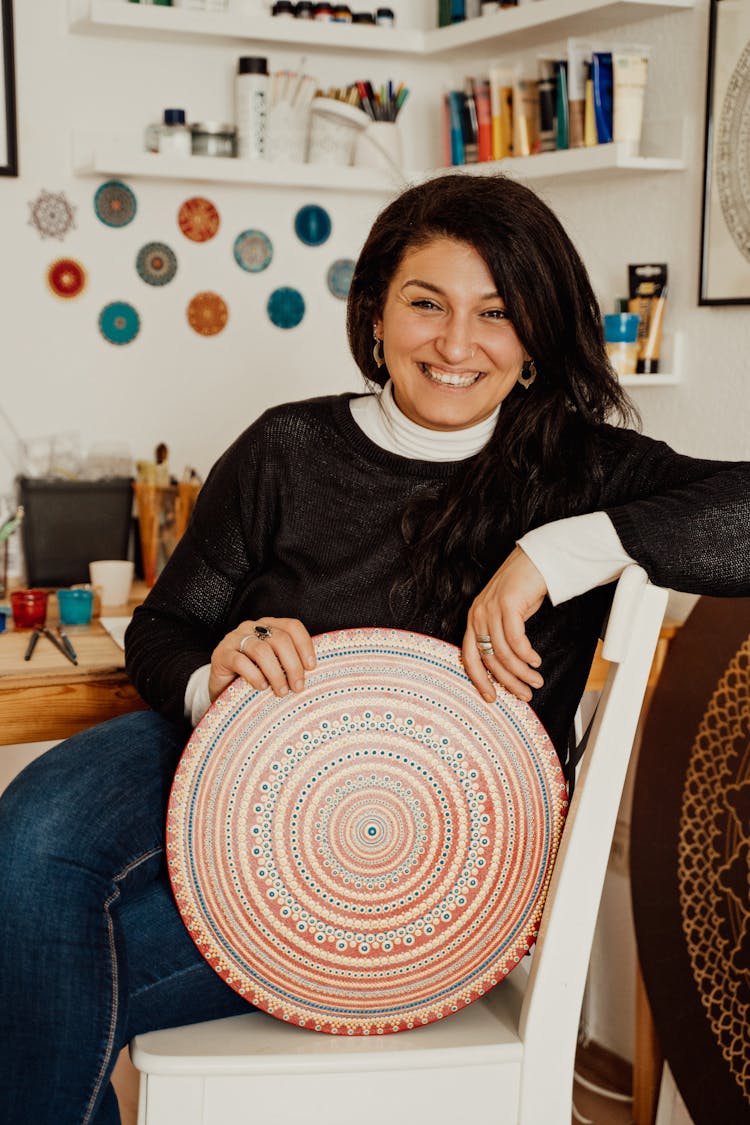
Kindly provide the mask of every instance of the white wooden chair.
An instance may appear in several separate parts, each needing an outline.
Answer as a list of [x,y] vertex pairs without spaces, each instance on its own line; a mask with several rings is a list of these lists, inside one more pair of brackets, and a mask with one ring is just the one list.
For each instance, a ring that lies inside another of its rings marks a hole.
[[564,830],[534,953],[487,996],[445,1020],[414,1031],[378,1038],[339,1038],[297,1029],[260,1012],[138,1036],[131,1045],[132,1060],[141,1073],[138,1125],[352,1125],[404,1125],[419,1120],[435,1125],[481,1120],[489,1125],[570,1125],[574,1061],[581,1004],[601,892],[628,762],[666,602],[667,592],[649,585],[643,569],[631,565],[619,579],[602,652],[611,663]]

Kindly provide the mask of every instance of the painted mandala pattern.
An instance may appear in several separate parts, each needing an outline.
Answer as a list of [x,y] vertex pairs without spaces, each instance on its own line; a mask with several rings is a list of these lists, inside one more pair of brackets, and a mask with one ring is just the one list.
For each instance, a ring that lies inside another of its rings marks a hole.
[[750,901],[747,890],[750,879],[750,637],[736,653],[716,689],[705,712],[690,755],[690,765],[685,777],[678,855],[678,878],[683,929],[695,983],[716,1043],[744,1098],[750,1103]]
[[183,234],[192,241],[199,242],[208,241],[214,237],[219,229],[220,219],[218,210],[210,200],[202,197],[191,197],[182,204],[178,213],[178,224]]
[[36,228],[42,238],[50,237],[62,240],[70,230],[75,228],[75,213],[77,208],[68,201],[64,193],[51,193],[43,190],[36,199],[29,203],[30,213],[29,224]]
[[347,300],[355,266],[355,262],[351,259],[338,259],[331,264],[327,273],[327,287],[333,296],[341,300]]
[[750,43],[748,41],[733,71],[723,103],[716,137],[716,179],[723,216],[734,243],[746,259],[750,260]]
[[168,863],[177,905],[194,940],[216,972],[241,995],[278,1018],[312,1030],[343,1035],[387,1034],[427,1024],[465,1007],[505,977],[533,945],[567,806],[566,789],[554,748],[530,707],[504,692],[492,708],[482,701],[461,668],[459,649],[431,638],[396,630],[358,629],[316,637],[317,666],[300,692],[281,699],[236,680],[216,702],[193,733],[179,764],[170,798],[167,829]]
[[301,207],[295,217],[294,228],[298,238],[305,244],[312,247],[319,246],[326,242],[331,233],[332,225],[329,213],[322,206],[312,204]]
[[233,250],[235,260],[241,268],[249,272],[262,272],[270,265],[273,255],[273,247],[271,241],[264,232],[256,230],[246,230],[236,237]]
[[136,270],[143,281],[152,286],[163,286],[172,281],[177,271],[177,259],[175,253],[167,244],[160,242],[152,242],[143,246],[138,253],[136,260]]
[[106,340],[115,345],[123,345],[129,343],[137,336],[140,329],[140,319],[139,315],[133,306],[126,302],[118,301],[107,304],[100,314],[99,323],[100,332]]
[[135,217],[137,209],[137,201],[134,193],[127,185],[119,181],[108,181],[100,186],[94,196],[94,210],[101,222],[112,228],[121,228],[131,223]]
[[187,318],[190,325],[198,334],[205,336],[212,336],[222,332],[228,320],[228,309],[226,304],[220,296],[213,292],[207,291],[199,293],[193,297],[188,306],[187,313]]
[[70,299],[76,297],[82,293],[85,287],[87,278],[86,271],[80,262],[70,258],[61,258],[52,263],[47,272],[47,283],[50,290],[55,296],[65,299]]
[[297,290],[291,287],[280,287],[272,292],[267,303],[267,310],[269,318],[275,326],[284,329],[290,329],[295,327],[302,321],[305,311],[305,303],[302,294]]

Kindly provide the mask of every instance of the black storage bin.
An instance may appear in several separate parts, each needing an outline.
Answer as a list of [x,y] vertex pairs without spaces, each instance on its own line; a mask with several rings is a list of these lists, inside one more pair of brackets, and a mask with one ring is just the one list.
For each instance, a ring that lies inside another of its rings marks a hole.
[[29,586],[63,586],[89,581],[88,563],[98,559],[127,559],[129,555],[133,495],[131,478],[115,478],[99,481],[72,481],[53,479],[18,477],[16,481],[18,501],[26,511],[21,528],[27,580]]

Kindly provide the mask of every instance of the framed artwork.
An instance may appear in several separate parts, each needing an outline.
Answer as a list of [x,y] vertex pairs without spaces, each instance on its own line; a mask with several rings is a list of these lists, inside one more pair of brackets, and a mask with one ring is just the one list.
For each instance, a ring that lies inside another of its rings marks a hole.
[[699,305],[750,304],[750,4],[733,0],[711,0],[706,109],[703,208]]
[[0,175],[18,176],[15,88],[14,48],[13,43],[13,19],[12,0],[0,0],[0,52],[3,64],[2,79],[0,86]]

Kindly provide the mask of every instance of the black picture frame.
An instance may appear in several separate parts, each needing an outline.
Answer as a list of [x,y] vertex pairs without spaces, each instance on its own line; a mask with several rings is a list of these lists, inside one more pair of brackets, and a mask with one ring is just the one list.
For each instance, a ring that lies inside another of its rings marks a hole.
[[18,175],[17,129],[14,49],[13,8],[11,0],[0,0],[0,45],[2,56],[2,64],[3,84],[0,90],[0,175],[14,177]]
[[737,4],[729,0],[711,0],[710,9],[706,102],[699,305],[750,305],[750,163],[744,154],[750,152],[750,4]]

